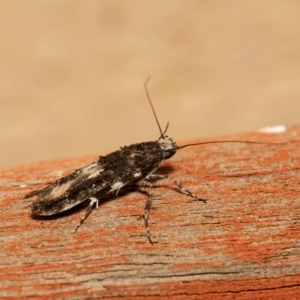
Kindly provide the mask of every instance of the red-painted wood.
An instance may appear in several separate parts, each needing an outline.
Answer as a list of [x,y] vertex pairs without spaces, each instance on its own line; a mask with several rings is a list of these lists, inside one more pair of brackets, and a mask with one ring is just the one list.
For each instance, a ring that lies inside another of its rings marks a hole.
[[34,189],[39,188],[97,159],[97,156],[39,163],[0,170],[0,299],[50,299],[58,298],[73,299],[102,298],[117,299],[124,295],[129,299],[154,299],[161,298],[184,299],[296,299],[300,297],[300,129],[292,129],[280,134],[266,134],[252,133],[227,136],[226,139],[236,139],[288,143],[278,145],[222,144],[197,146],[180,150],[171,160],[163,163],[159,173],[171,175],[198,195],[208,200],[206,204],[197,201],[178,191],[177,187],[167,181],[157,181],[150,213],[150,228],[155,245],[147,241],[143,219],[138,219],[144,208],[146,194],[136,191],[124,193],[119,197],[101,204],[88,218],[75,235],[74,230],[84,212],[84,208],[74,210],[70,213],[60,217],[47,219],[32,219],[30,212],[31,199],[23,199],[24,195]]

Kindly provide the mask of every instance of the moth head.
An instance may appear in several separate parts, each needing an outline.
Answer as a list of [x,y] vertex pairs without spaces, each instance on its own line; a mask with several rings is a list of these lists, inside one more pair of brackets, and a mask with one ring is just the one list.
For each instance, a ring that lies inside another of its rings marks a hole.
[[164,134],[158,141],[159,144],[162,150],[164,151],[165,155],[165,159],[168,159],[173,156],[176,152],[178,148],[178,145],[174,142],[172,138]]

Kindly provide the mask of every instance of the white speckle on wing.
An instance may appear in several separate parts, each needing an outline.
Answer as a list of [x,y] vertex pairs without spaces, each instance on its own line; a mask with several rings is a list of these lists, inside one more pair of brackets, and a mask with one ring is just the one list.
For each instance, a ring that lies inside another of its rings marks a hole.
[[74,180],[67,182],[61,185],[54,187],[51,191],[50,195],[45,195],[45,197],[43,198],[47,199],[49,197],[54,198],[58,198],[64,194],[71,186]]
[[95,163],[91,163],[91,164],[87,166],[82,169],[82,172],[86,172],[87,171],[91,168],[93,168],[97,166],[97,162],[93,162]]
[[110,192],[117,190],[116,195],[117,195],[119,191],[125,184],[122,182],[118,182],[114,183],[111,187]]
[[278,125],[276,126],[270,126],[264,127],[259,129],[259,132],[264,133],[281,133],[286,131],[287,130],[286,126],[282,125]]
[[124,183],[122,182],[118,182],[114,183],[111,187],[112,192],[114,190],[116,190],[122,188],[124,185]]
[[90,179],[96,177],[102,172],[104,171],[104,169],[100,169],[100,170],[90,175],[87,179]]
[[135,178],[136,178],[141,176],[141,172],[138,172],[133,175]]

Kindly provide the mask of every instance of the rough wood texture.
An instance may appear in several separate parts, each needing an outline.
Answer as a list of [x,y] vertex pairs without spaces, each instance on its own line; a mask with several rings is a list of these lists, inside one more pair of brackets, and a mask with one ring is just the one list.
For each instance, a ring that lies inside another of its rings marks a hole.
[[300,295],[300,156],[299,148],[300,129],[293,129],[281,134],[261,134],[257,133],[229,136],[225,139],[236,139],[275,142],[289,141],[282,145],[222,144],[198,146],[181,150],[170,160],[161,165],[160,173],[171,175],[200,196],[208,200],[206,204],[197,201],[178,191],[177,187],[167,181],[158,181],[150,213],[150,227],[155,245],[151,245],[146,237],[143,219],[137,219],[143,210],[146,197],[145,192],[131,191],[101,205],[95,209],[76,234],[72,234],[84,210],[83,206],[61,217],[46,219],[32,219],[30,212],[31,199],[22,200],[25,193],[45,185],[96,159],[96,156],[86,158],[37,163],[29,165],[0,170],[1,223],[0,250],[0,299],[24,298],[36,299],[57,298],[77,299],[96,298],[117,298],[124,296],[135,299],[147,298],[198,299],[238,299],[294,299]]

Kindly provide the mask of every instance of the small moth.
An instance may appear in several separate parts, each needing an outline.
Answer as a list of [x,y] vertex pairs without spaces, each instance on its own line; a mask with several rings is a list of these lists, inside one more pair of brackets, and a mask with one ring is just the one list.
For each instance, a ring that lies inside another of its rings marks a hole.
[[175,154],[177,150],[190,146],[212,143],[235,142],[265,144],[260,142],[242,141],[212,141],[193,144],[189,144],[179,147],[173,139],[166,135],[168,124],[164,132],[162,131],[147,89],[148,78],[144,85],[147,97],[151,107],[160,132],[160,136],[158,140],[134,144],[122,148],[105,156],[100,156],[98,160],[78,170],[67,176],[61,178],[52,184],[42,189],[32,191],[25,196],[26,199],[35,196],[39,197],[32,205],[32,214],[36,216],[50,216],[55,215],[70,209],[88,199],[90,202],[74,233],[75,233],[93,209],[94,203],[97,208],[100,200],[117,194],[122,188],[134,185],[142,184],[149,187],[147,201],[142,215],[144,219],[147,236],[151,244],[153,243],[151,238],[148,221],[153,185],[152,180],[161,179],[167,179],[174,183],[180,190],[199,201],[206,202],[206,200],[202,199],[194,194],[189,190],[181,185],[179,181],[167,175],[154,174],[160,165],[164,160],[171,158]]

